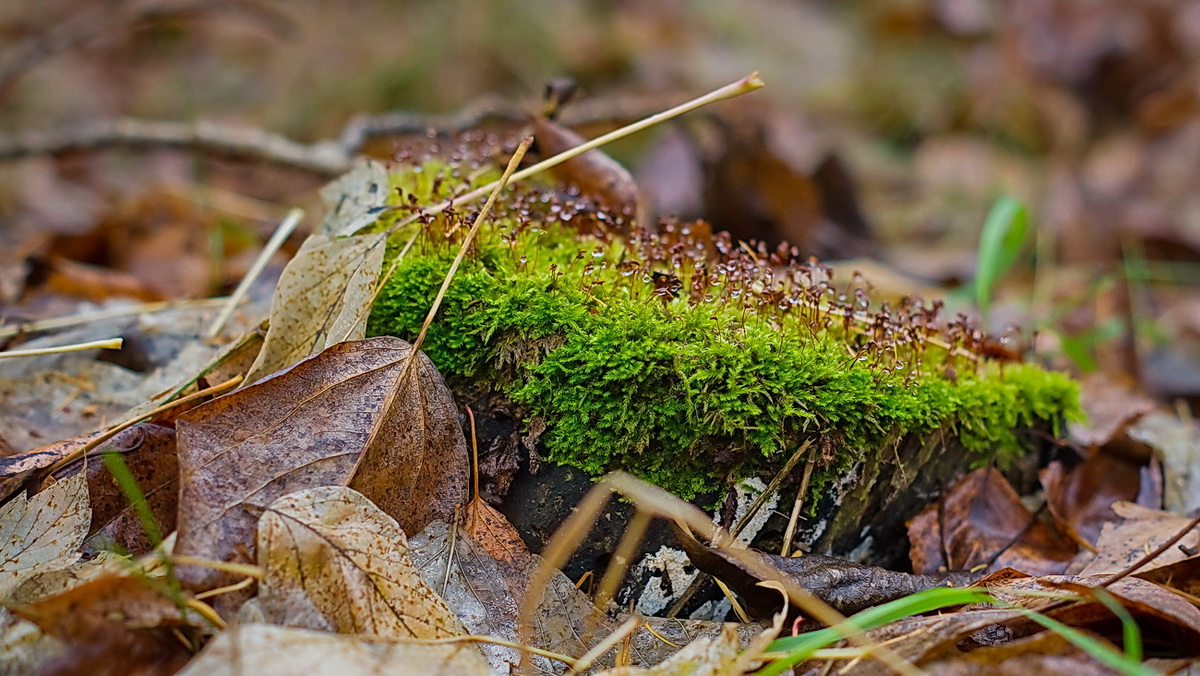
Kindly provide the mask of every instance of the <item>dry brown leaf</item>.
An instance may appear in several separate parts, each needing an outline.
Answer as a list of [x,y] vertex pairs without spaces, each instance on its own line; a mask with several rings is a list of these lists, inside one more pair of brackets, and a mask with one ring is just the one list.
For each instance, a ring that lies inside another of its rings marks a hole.
[[86,478],[79,476],[59,482],[28,499],[24,496],[18,496],[0,508],[0,598],[7,597],[21,582],[35,574],[66,568],[80,559],[78,549],[86,536],[91,517]]
[[82,447],[100,433],[93,433],[80,437],[75,437],[48,444],[29,451],[18,453],[0,458],[0,500],[5,499],[20,488],[35,472],[47,468]]
[[251,383],[342,341],[360,339],[365,335],[366,319],[381,270],[384,251],[380,237],[371,235],[337,238],[315,235],[307,239],[285,269],[279,281],[272,304],[269,329],[262,349],[246,377],[246,382]]
[[0,673],[4,676],[17,676],[42,672],[42,666],[62,656],[66,647],[58,640],[45,634],[35,623],[15,617],[7,608],[0,608]]
[[[345,484],[361,453],[368,453],[352,486],[399,522],[404,532],[417,532],[431,520],[451,518],[455,505],[466,503],[467,449],[449,391],[428,358],[419,354],[404,383],[398,381],[411,346],[392,337],[379,337],[335,346],[267,380],[215,400],[186,414],[177,423],[180,473],[179,553],[209,558],[246,560],[245,551],[252,546],[257,519],[245,506],[261,508],[290,493],[307,488]],[[196,588],[212,588],[233,579],[209,569],[183,568],[180,574]]]
[[350,674],[386,674],[390,676],[425,676],[436,675],[489,676],[487,664],[473,644],[465,642],[441,645],[425,645],[365,637],[356,637],[252,623],[235,626],[220,633],[178,676],[242,676],[248,674],[271,674],[275,676],[346,676]]
[[[1096,545],[1096,553],[1082,552],[1072,564],[1070,571],[1078,570],[1080,575],[1107,574],[1119,572],[1178,533],[1190,520],[1186,517],[1129,503],[1115,503],[1112,508],[1124,521],[1104,525]],[[1139,570],[1142,575],[1191,557],[1180,548],[1194,549],[1200,546],[1200,532],[1193,530],[1180,541],[1178,546],[1169,549]]]
[[[178,469],[174,430],[163,426],[144,423],[126,429],[98,448],[99,452],[113,451],[119,454],[139,486],[162,534],[175,530],[178,488]],[[100,457],[90,457],[87,464],[87,477],[92,515],[87,546],[91,552],[116,544],[124,551],[136,556],[148,552],[154,545],[125,494]],[[57,480],[80,473],[85,464],[81,459],[65,467],[53,476]]]
[[951,486],[945,496],[909,522],[910,551],[914,572],[927,574],[940,570],[966,570],[988,562],[992,570],[1010,566],[1031,574],[1062,572],[1076,552],[1074,543],[1042,523],[1022,504],[1016,492],[997,470],[984,468],[970,473]]
[[445,603],[423,580],[410,560],[405,535],[396,522],[358,492],[339,486],[328,486],[292,493],[272,503],[259,521],[258,560],[266,575],[259,587],[259,601],[267,620],[277,624],[349,634],[369,634],[387,637],[440,638],[465,634],[464,628]]
[[[507,534],[512,525],[488,520],[487,525],[474,529],[502,535],[499,542],[485,547],[471,536],[468,525],[456,530],[443,522],[435,522],[410,540],[412,560],[429,586],[439,592],[470,632],[519,641],[518,613],[529,583],[542,560],[510,540]],[[626,618],[608,619],[562,572],[554,573],[535,616],[535,647],[579,658],[611,632]],[[641,626],[630,636],[630,656],[634,665],[656,665],[669,657],[677,648],[697,638],[718,636],[722,629],[721,623],[689,620],[646,618],[653,631]],[[515,649],[482,643],[481,648],[496,673],[505,673],[520,664],[521,656]],[[532,663],[543,672],[560,671],[562,665],[535,655]],[[750,641],[762,628],[752,624],[737,627],[743,641]],[[597,662],[597,666],[610,666],[614,663],[612,651]],[[488,551],[496,551],[498,543],[505,559],[495,558]]]
[[1047,507],[1059,526],[1079,539],[1092,544],[1098,539],[1103,525],[1120,520],[1110,507],[1117,502],[1135,501],[1148,507],[1161,505],[1161,490],[1155,490],[1154,477],[1161,473],[1156,465],[1143,465],[1106,452],[1102,448],[1080,463],[1069,468],[1061,461],[1052,462],[1038,474],[1045,491]]
[[173,673],[187,662],[191,654],[168,627],[190,623],[162,591],[151,587],[158,582],[117,574],[96,578],[60,594],[14,609],[17,615],[35,623],[47,634],[66,644],[66,653],[44,669],[53,673],[84,673],[106,675]]

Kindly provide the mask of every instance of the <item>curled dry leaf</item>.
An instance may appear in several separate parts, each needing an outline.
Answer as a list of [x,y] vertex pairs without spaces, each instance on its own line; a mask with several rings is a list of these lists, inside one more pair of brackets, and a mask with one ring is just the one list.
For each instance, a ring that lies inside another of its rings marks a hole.
[[[396,520],[406,533],[415,533],[432,520],[451,518],[455,506],[466,502],[467,448],[448,389],[428,358],[420,354],[402,383],[400,377],[411,348],[397,338],[382,337],[339,344],[265,381],[209,402],[179,419],[177,426],[180,472],[178,553],[228,560],[251,547],[258,516],[245,507],[262,509],[284,495],[308,488],[345,484],[361,453],[367,454],[352,485]],[[180,574],[191,586],[208,589],[232,581],[228,575],[206,569],[182,568]]]
[[249,383],[289,366],[338,342],[362,338],[365,334],[366,318],[382,266],[384,248],[380,236],[358,236],[338,238],[315,235],[307,239],[283,272],[273,299],[265,342],[246,378]]
[[969,570],[981,564],[989,564],[992,570],[1010,566],[1028,573],[1061,573],[1075,555],[1076,547],[1070,539],[1040,522],[1021,502],[1017,493],[998,471],[991,468],[983,468],[972,472],[952,485],[944,497],[913,518],[908,524],[913,570],[918,573],[930,573],[940,570]]
[[472,643],[427,645],[367,637],[356,637],[252,623],[234,626],[218,635],[178,676],[241,676],[245,674],[271,674],[275,676],[346,676],[350,674],[387,674],[391,676],[421,676],[448,674],[467,676],[485,676],[489,674],[487,664]]
[[7,597],[21,582],[35,574],[66,568],[80,559],[78,549],[86,536],[91,519],[86,478],[78,476],[57,483],[28,499],[20,495],[0,508],[0,599]]
[[266,618],[276,624],[351,634],[369,634],[387,637],[440,638],[465,634],[465,630],[443,600],[427,586],[408,556],[407,540],[396,522],[358,492],[336,485],[295,492],[272,503],[259,520],[258,559],[266,577],[260,584],[259,601]]

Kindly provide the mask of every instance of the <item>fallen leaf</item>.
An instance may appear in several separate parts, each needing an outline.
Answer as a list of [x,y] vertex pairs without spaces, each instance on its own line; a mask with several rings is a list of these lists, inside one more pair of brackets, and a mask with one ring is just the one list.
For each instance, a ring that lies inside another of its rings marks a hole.
[[743,650],[742,641],[732,625],[726,625],[716,637],[695,639],[664,661],[652,667],[619,667],[598,672],[597,676],[718,676],[722,674],[742,674],[744,670],[731,668],[737,663]]
[[7,676],[15,676],[26,674],[42,673],[42,666],[62,656],[66,650],[62,642],[44,633],[36,624],[14,616],[7,608],[0,608],[0,674]]
[[369,634],[387,637],[440,638],[465,634],[465,629],[443,600],[426,585],[409,558],[405,534],[393,519],[357,492],[341,486],[326,486],[292,493],[270,504],[259,521],[258,560],[266,575],[259,587],[259,602],[267,619],[275,624],[349,634]]
[[[155,546],[124,491],[114,478],[99,453],[112,452],[118,453],[136,481],[162,535],[175,530],[177,509],[178,471],[174,429],[143,422],[128,428],[97,448],[93,456],[87,459],[87,473],[91,510],[91,522],[86,545],[92,551],[111,548],[116,544],[123,551],[136,556],[149,552]],[[80,459],[58,471],[52,479],[59,479],[80,473],[86,463]]]
[[78,476],[57,483],[27,499],[24,495],[16,497],[0,508],[0,598],[5,598],[23,581],[35,574],[65,568],[79,560],[80,556],[78,549],[86,536],[91,517],[86,478]]
[[[472,634],[493,636],[519,642],[519,611],[531,579],[543,560],[525,550],[514,530],[499,513],[479,525],[453,529],[445,522],[436,521],[410,540],[411,558],[428,585],[439,593]],[[534,616],[534,647],[579,658],[618,627],[627,617],[608,618],[562,573],[555,570]],[[680,619],[644,618],[646,625],[638,628],[629,638],[629,656],[633,664],[644,666],[656,665],[669,657],[679,646],[701,637],[714,637],[722,632],[722,623]],[[480,644],[495,673],[507,673],[521,663],[521,654],[517,650],[498,645]],[[561,670],[561,664],[536,655],[532,658],[536,669],[551,673]],[[736,627],[744,643],[752,642],[762,627],[752,624]],[[597,661],[596,667],[613,666],[616,651],[610,651]],[[495,542],[481,545],[468,530]],[[499,552],[502,558],[494,558],[489,552]]]
[[1114,381],[1111,377],[1102,374],[1089,377],[1082,381],[1080,402],[1087,415],[1087,424],[1069,423],[1070,438],[1081,446],[1093,448],[1108,443],[1122,434],[1126,428],[1154,409],[1154,400],[1145,394],[1132,388],[1128,385]]
[[315,235],[307,239],[285,269],[278,283],[269,318],[270,325],[262,348],[246,377],[246,382],[251,383],[342,341],[361,339],[365,335],[366,319],[381,270],[385,246],[379,236],[369,235],[338,238]]
[[17,615],[35,623],[47,634],[66,644],[66,653],[44,668],[43,673],[135,674],[153,674],[172,673],[184,665],[191,656],[187,648],[168,628],[196,622],[181,615],[178,607],[157,586],[163,582],[126,575],[113,574],[97,578],[57,595],[13,609]]
[[315,234],[330,237],[351,236],[377,220],[389,197],[390,185],[388,171],[382,163],[368,160],[326,185],[321,191],[321,197],[329,212]]
[[221,633],[196,656],[178,676],[241,676],[245,674],[271,674],[275,676],[346,676],[350,674],[387,674],[391,676],[428,676],[434,674],[452,674],[466,676],[489,676],[487,664],[473,644],[467,642],[441,645],[426,645],[369,637],[356,637],[255,623],[237,625]]
[[1153,476],[1158,468],[1154,465],[1144,466],[1104,452],[1102,448],[1080,463],[1068,469],[1062,461],[1054,461],[1038,474],[1045,491],[1047,506],[1059,525],[1079,539],[1091,545],[1097,540],[1104,524],[1120,520],[1111,507],[1114,503],[1124,501],[1137,502],[1151,508],[1161,504],[1161,491],[1154,490]]
[[[307,488],[345,484],[360,455],[367,453],[351,486],[366,496],[397,521],[406,533],[415,533],[432,520],[451,518],[455,506],[466,502],[467,458],[466,445],[448,389],[428,358],[420,354],[403,383],[398,381],[411,347],[397,338],[379,337],[334,346],[270,378],[200,406],[179,419],[177,426],[180,472],[178,553],[227,560],[248,558],[242,553],[253,545],[257,516],[245,508],[263,508],[282,496]],[[233,579],[215,570],[183,567],[179,575],[198,589],[213,588]]]
[[[1120,572],[1176,534],[1190,522],[1189,518],[1163,511],[1150,509],[1130,503],[1117,503],[1111,508],[1123,521],[1105,524],[1097,541],[1095,553],[1082,552],[1068,569],[1081,575],[1108,574]],[[1176,547],[1170,548],[1140,569],[1139,573],[1144,574],[1192,557],[1181,548],[1185,548],[1193,551],[1200,546],[1200,533],[1194,530],[1182,538]]]
[[1008,566],[1031,574],[1062,572],[1077,552],[1074,543],[1037,520],[1021,502],[1016,492],[997,470],[983,468],[974,471],[953,484],[942,499],[931,505],[909,522],[910,552],[914,573],[929,573],[939,570],[967,570],[988,563],[991,571]]

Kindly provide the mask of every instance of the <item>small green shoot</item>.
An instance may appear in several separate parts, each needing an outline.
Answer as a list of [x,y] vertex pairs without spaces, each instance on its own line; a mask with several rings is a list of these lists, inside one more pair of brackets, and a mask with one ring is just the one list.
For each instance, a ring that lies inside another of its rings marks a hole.
[[974,289],[976,303],[985,320],[989,313],[997,286],[1016,261],[1029,234],[1029,216],[1027,206],[1010,196],[1002,196],[992,207],[985,221],[979,242],[977,268]]
[[136,479],[119,453],[113,452],[107,452],[100,454],[103,462],[126,497],[154,546],[160,546],[163,540],[161,530]]
[[[131,506],[154,547],[159,548],[163,542],[162,531],[151,510],[144,494],[121,454],[109,451],[101,454],[102,460]],[[187,606],[180,583],[175,573],[171,558],[165,556],[163,560],[166,577],[166,593],[180,610],[184,611]]]
[[756,676],[770,676],[785,672],[841,639],[850,632],[849,626],[865,631],[916,615],[959,605],[986,603],[1012,610],[1058,634],[1094,659],[1117,672],[1131,676],[1148,676],[1154,672],[1140,663],[1142,653],[1140,631],[1130,614],[1109,593],[1102,591],[1095,597],[1123,621],[1126,653],[1122,653],[1094,637],[1037,612],[1015,606],[992,596],[982,589],[944,587],[920,592],[861,612],[847,619],[845,623],[801,635],[776,639],[768,647],[766,656],[773,655],[778,657],[757,672]]
[[[863,631],[871,629],[912,616],[949,607],[975,603],[989,603],[995,600],[982,589],[967,589],[946,587],[932,589],[907,596],[863,611],[851,617],[844,623]],[[770,676],[788,671],[793,666],[811,657],[815,651],[825,648],[852,632],[841,624],[809,633],[777,639],[768,646],[767,653],[787,653],[782,657],[772,662],[756,673],[760,676]]]

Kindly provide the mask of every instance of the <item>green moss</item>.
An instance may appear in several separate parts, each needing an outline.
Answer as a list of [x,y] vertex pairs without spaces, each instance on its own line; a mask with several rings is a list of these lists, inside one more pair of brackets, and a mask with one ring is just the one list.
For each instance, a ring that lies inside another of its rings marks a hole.
[[[720,269],[701,248],[702,240],[682,237],[676,247],[646,235],[631,240],[578,233],[578,219],[568,225],[553,220],[556,203],[533,192],[517,199],[484,229],[453,281],[422,348],[451,382],[485,382],[548,424],[543,439],[551,461],[576,466],[595,475],[614,469],[627,470],[687,498],[712,490],[729,477],[765,472],[785,460],[803,440],[827,435],[840,440],[838,454],[817,471],[818,486],[895,434],[924,434],[948,426],[981,460],[1009,461],[1025,451],[1022,429],[1058,423],[1079,413],[1076,384],[1065,376],[1025,364],[977,362],[944,349],[946,339],[918,321],[926,312],[910,306],[900,319],[845,320],[848,305],[838,314],[837,292],[805,277],[778,284],[771,267],[733,249],[718,257],[729,266]],[[415,338],[467,228],[449,234],[449,221],[427,223],[383,289],[370,317],[369,333]]]

